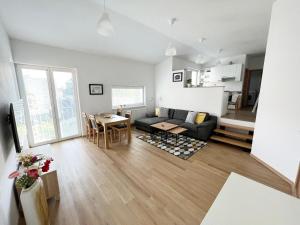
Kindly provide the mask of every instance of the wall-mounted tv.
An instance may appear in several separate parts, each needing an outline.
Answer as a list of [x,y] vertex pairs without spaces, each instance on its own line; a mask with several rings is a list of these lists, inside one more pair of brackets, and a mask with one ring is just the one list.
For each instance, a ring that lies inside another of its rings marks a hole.
[[23,100],[19,100],[10,104],[10,108],[9,121],[11,126],[14,142],[17,153],[20,153],[24,144],[25,140],[27,136],[25,118],[24,107]]

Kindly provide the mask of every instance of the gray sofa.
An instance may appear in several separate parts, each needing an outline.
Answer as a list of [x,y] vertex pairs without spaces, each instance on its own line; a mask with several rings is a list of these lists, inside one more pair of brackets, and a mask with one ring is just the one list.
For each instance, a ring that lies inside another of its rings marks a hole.
[[204,122],[200,124],[195,124],[187,123],[185,122],[187,115],[189,111],[185,110],[173,109],[169,109],[168,113],[168,117],[160,117],[150,116],[146,118],[143,118],[135,120],[135,124],[136,128],[147,132],[152,133],[155,129],[150,125],[161,122],[166,122],[178,125],[187,129],[189,130],[184,134],[186,135],[195,138],[199,140],[207,141],[209,137],[210,137],[217,125],[217,117],[215,116],[209,115],[206,117]]

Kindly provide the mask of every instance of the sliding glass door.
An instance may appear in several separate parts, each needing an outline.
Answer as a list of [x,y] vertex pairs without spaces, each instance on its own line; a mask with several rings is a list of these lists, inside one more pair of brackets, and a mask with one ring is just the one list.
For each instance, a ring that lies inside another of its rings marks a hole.
[[75,90],[74,83],[73,73],[69,71],[63,70],[52,70],[53,80],[55,89],[56,105],[58,116],[59,127],[59,131],[61,138],[65,138],[75,136],[73,135],[78,135],[79,128],[78,119],[77,104],[74,91]]
[[55,125],[54,120],[54,113],[53,108],[51,102],[49,84],[48,73],[47,69],[39,68],[29,68],[25,67],[21,69],[24,87],[24,91],[26,95],[27,110],[29,115],[30,121],[30,136],[34,139],[34,143],[41,143],[54,140],[56,139]]
[[71,69],[60,69],[44,67],[18,65],[18,77],[22,97],[25,101],[27,114],[26,118],[29,134],[29,144],[32,146],[53,142],[77,136],[80,134],[80,122],[75,72]]

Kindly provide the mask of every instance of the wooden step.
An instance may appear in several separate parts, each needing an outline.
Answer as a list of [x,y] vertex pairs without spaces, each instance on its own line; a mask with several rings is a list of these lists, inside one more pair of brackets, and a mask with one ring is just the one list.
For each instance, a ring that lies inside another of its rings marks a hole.
[[235,129],[249,131],[254,131],[254,127],[250,127],[237,125],[225,123],[220,123],[220,127],[232,128]]
[[251,140],[253,139],[253,135],[245,134],[238,133],[226,130],[219,129],[215,129],[214,132],[228,136],[241,139],[246,140]]
[[218,135],[212,135],[214,136],[209,137],[213,140],[229,144],[237,146],[248,149],[251,149],[251,143],[243,142],[244,141],[235,140],[230,138],[217,136]]

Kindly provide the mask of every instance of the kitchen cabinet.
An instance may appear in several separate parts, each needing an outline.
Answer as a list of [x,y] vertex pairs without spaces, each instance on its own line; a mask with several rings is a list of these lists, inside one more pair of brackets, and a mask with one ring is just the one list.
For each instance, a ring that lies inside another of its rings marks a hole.
[[241,81],[242,69],[242,64],[231,64],[233,65],[229,65],[219,66],[218,69],[219,76],[220,76],[223,82],[230,81]]
[[242,75],[242,64],[233,64],[231,65],[219,65],[215,67],[205,69],[203,77],[204,82],[208,82],[213,83],[218,82],[237,81],[241,81]]

